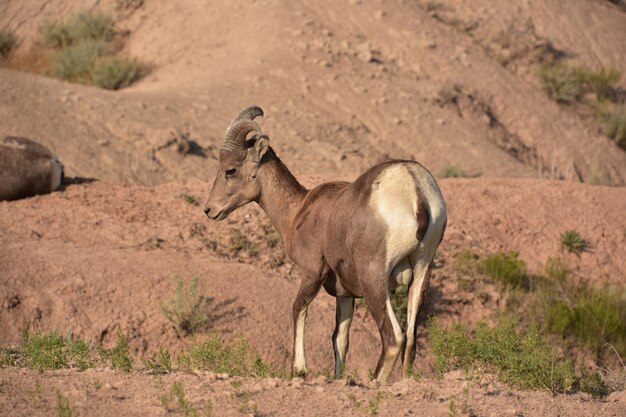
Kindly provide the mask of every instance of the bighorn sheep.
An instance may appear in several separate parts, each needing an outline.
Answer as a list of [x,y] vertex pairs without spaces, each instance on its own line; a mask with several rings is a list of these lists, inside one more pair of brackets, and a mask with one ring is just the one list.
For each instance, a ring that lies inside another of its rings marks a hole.
[[63,178],[63,166],[56,155],[47,148],[31,140],[25,138],[8,136],[0,140],[0,200],[14,200],[40,194],[52,192],[60,186]]
[[[248,107],[238,114],[227,129],[219,157],[219,169],[204,210],[209,219],[223,220],[235,209],[253,201],[260,205],[284,240],[286,252],[292,261],[300,267],[304,275],[293,307],[294,337],[293,373],[301,375],[308,372],[305,356],[304,329],[308,306],[323,286],[330,295],[336,297],[336,325],[332,338],[335,355],[335,376],[340,377],[344,368],[355,299],[363,297],[378,327],[382,342],[382,351],[374,374],[379,381],[386,381],[403,349],[403,373],[406,377],[412,370],[415,353],[416,321],[429,280],[431,265],[447,224],[446,206],[440,190],[431,174],[421,165],[413,161],[390,161],[372,167],[353,182],[328,182],[309,190],[304,188],[275,154],[254,118],[264,114],[260,107]],[[402,329],[393,311],[389,294],[399,283],[409,285],[406,332]],[[247,141],[247,135],[253,131],[257,133]]]

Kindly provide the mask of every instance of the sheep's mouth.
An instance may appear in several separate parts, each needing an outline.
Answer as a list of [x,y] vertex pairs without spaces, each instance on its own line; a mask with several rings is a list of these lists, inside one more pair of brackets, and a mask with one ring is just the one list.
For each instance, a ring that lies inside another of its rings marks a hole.
[[219,221],[224,220],[230,213],[230,211],[228,210],[221,210],[216,216],[212,217],[211,216],[212,220]]

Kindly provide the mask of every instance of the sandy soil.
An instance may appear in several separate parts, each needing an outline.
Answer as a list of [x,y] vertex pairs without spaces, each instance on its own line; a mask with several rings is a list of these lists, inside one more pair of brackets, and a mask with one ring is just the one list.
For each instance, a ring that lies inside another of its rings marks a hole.
[[[449,226],[437,260],[423,318],[436,314],[442,321],[493,319],[501,297],[492,284],[478,281],[471,291],[460,286],[453,269],[454,255],[469,248],[483,255],[500,250],[517,250],[531,273],[541,272],[549,256],[562,256],[577,277],[597,285],[626,284],[626,154],[601,133],[597,122],[549,100],[537,82],[538,53],[548,40],[578,64],[626,69],[626,12],[607,1],[537,2],[513,1],[495,5],[486,1],[330,1],[286,2],[275,0],[184,0],[177,2],[105,0],[88,3],[113,14],[118,32],[128,31],[125,53],[139,58],[150,71],[133,86],[115,93],[6,68],[27,56],[38,41],[37,27],[46,19],[59,19],[86,5],[78,0],[9,0],[0,3],[0,26],[13,28],[20,42],[9,63],[0,68],[0,135],[24,135],[51,147],[61,158],[72,181],[55,193],[0,205],[0,345],[16,343],[24,319],[35,329],[72,331],[110,346],[118,323],[126,331],[135,360],[162,346],[176,353],[190,342],[177,336],[158,307],[171,294],[173,276],[200,278],[200,291],[210,297],[210,327],[230,341],[242,334],[262,357],[277,368],[289,365],[291,354],[291,305],[299,283],[298,272],[272,240],[266,215],[256,206],[247,206],[222,223],[208,223],[201,210],[215,172],[224,129],[240,107],[255,103],[266,110],[261,124],[279,155],[307,187],[332,178],[353,179],[372,164],[391,158],[414,158],[436,173],[449,164],[460,165],[470,178],[440,180],[449,208]],[[0,415],[49,415],[55,407],[55,389],[61,390],[83,415],[167,415],[168,410],[158,398],[180,379],[196,408],[211,399],[216,415],[257,414],[363,415],[378,391],[382,393],[379,414],[449,415],[453,406],[463,415],[623,415],[626,411],[623,392],[599,402],[582,395],[552,397],[546,392],[516,392],[483,377],[475,381],[453,372],[441,380],[431,379],[432,361],[422,325],[417,365],[428,377],[419,381],[398,381],[382,387],[327,383],[313,377],[305,381],[245,380],[237,382],[210,374],[155,376],[100,370],[37,373],[21,369],[0,369]],[[332,367],[331,335],[334,323],[334,299],[320,293],[309,314],[307,333],[308,363],[316,373]],[[365,307],[356,310],[347,365],[364,379],[379,355],[379,335]],[[578,257],[560,248],[559,233],[574,228],[592,244]],[[166,144],[175,128],[187,132],[196,146],[194,154],[182,155]],[[239,230],[258,247],[259,255],[234,250],[230,237]],[[580,184],[598,178],[614,187]],[[489,301],[479,301],[478,292],[490,293]],[[183,196],[194,196],[200,205],[187,202]]]

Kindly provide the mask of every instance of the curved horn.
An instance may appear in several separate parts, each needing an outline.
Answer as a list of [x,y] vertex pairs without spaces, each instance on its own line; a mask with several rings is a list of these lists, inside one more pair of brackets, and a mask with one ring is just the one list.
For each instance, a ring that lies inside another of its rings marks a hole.
[[264,114],[263,110],[257,106],[251,106],[241,110],[234,118],[231,122],[227,130],[227,134],[230,128],[237,122],[241,120],[252,120],[257,117],[261,116],[261,118]]
[[235,121],[229,128],[226,133],[222,147],[223,150],[230,151],[236,150],[245,140],[248,133],[254,130],[260,135],[261,133],[261,129],[257,122],[250,120],[244,120]]

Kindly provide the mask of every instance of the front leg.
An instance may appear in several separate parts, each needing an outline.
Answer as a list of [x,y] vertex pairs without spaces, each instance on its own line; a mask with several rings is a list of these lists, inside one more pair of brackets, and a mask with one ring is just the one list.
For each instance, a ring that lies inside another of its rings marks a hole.
[[293,305],[294,336],[293,363],[292,369],[294,375],[305,376],[308,372],[305,355],[305,340],[304,336],[305,330],[305,323],[308,307],[310,303],[318,293],[322,286],[323,282],[323,278],[319,277],[312,278],[302,277],[301,285]]

